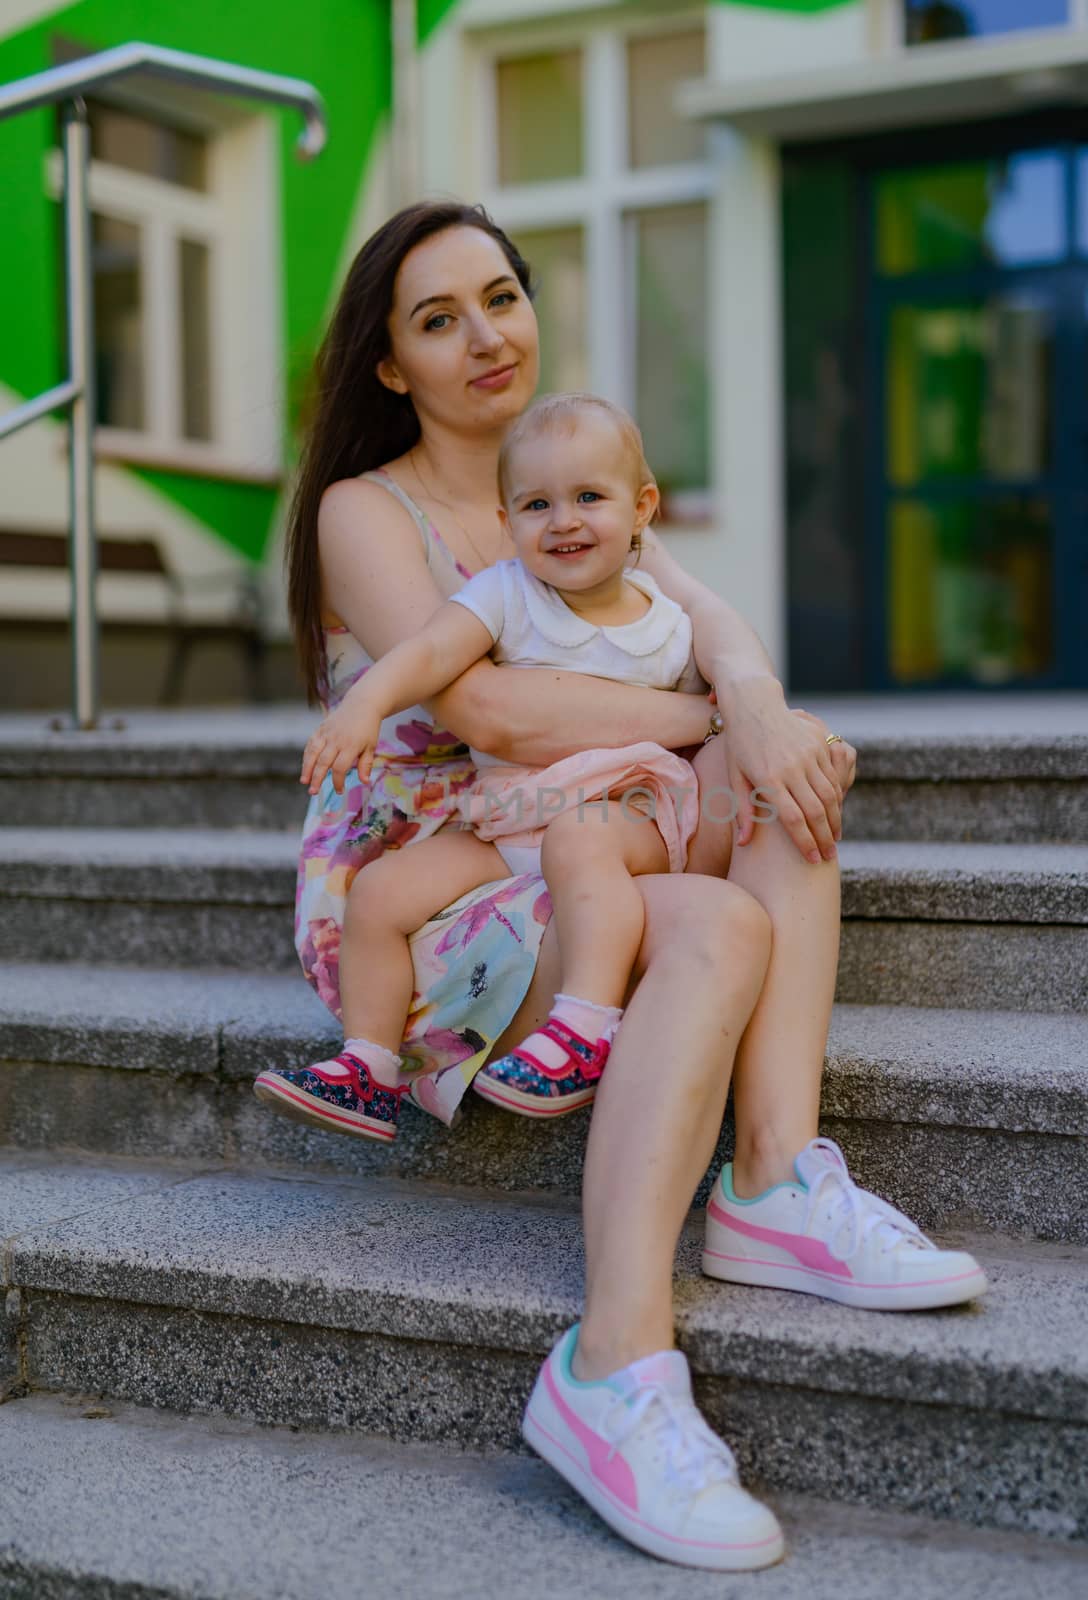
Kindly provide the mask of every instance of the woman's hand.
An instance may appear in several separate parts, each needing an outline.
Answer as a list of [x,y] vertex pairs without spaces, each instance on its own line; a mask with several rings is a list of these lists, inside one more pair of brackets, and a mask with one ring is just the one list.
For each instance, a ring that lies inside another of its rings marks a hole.
[[726,720],[728,781],[737,801],[735,841],[741,846],[750,842],[757,824],[753,801],[774,805],[779,820],[800,852],[812,863],[835,857],[835,841],[842,838],[842,802],[855,777],[856,751],[846,740],[829,745],[825,741],[831,731],[822,720],[807,712],[791,710],[785,703],[780,687],[774,679],[756,678],[746,682],[718,685],[716,694]]
[[331,770],[336,793],[342,793],[347,775],[355,766],[363,782],[368,778],[380,732],[380,720],[363,702],[352,703],[350,694],[341,705],[326,715],[308,741],[303,754],[300,782],[307,785],[311,795],[316,794]]

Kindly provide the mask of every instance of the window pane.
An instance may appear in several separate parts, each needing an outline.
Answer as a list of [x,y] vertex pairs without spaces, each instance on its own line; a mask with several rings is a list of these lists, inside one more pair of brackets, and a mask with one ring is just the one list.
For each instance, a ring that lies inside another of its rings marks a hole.
[[683,80],[702,78],[705,74],[705,33],[702,29],[673,36],[630,40],[628,46],[628,94],[629,162],[632,168],[704,159],[706,138],[702,125],[679,117],[672,108],[675,90]]
[[179,242],[179,319],[182,354],[181,379],[181,409],[184,437],[196,440],[209,440],[212,436],[210,378],[209,265],[209,249],[204,243],[184,239]]
[[579,227],[536,232],[518,231],[516,242],[531,267],[537,290],[535,307],[540,325],[541,351],[540,392],[549,393],[589,389],[586,319],[586,293],[583,232]]
[[893,677],[901,684],[952,677],[991,685],[1047,672],[1053,664],[1051,565],[1053,535],[1050,508],[1044,501],[1004,498],[996,501],[900,502],[890,507],[888,584],[889,662]]
[[636,415],[644,434],[648,459],[664,494],[708,487],[708,406],[706,305],[708,293],[706,259],[706,206],[701,204],[636,213],[630,219],[634,242],[636,281]]
[[207,188],[207,140],[203,137],[134,113],[96,102],[88,102],[92,158],[182,186],[202,190]]
[[583,168],[582,57],[579,49],[499,62],[497,68],[499,175],[502,184],[526,183],[579,176]]
[[907,42],[911,44],[1045,27],[1068,22],[1070,17],[1070,0],[905,0]]
[[926,480],[980,476],[1006,481],[1044,474],[1050,466],[1050,400],[1053,324],[1050,309],[1040,298],[1012,291],[984,302],[896,307],[891,316],[888,359],[888,471],[891,482],[906,487]]
[[1062,260],[1067,250],[1063,159],[1056,150],[1016,154],[1002,161],[887,172],[878,178],[876,188],[877,270],[894,275],[919,271],[964,268],[988,262],[1011,266]]
[[143,369],[143,301],[140,258],[140,232],[136,225],[96,214],[92,218],[92,267],[93,273],[98,422],[107,426],[139,430],[145,426]]

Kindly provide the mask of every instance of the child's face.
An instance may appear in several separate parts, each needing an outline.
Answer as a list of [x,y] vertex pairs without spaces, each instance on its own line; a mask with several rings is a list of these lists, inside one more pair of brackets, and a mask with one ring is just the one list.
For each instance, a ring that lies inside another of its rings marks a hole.
[[659,499],[654,484],[639,484],[636,467],[618,431],[608,418],[587,410],[573,432],[544,430],[519,445],[508,465],[504,519],[510,530],[519,558],[533,575],[554,587],[578,592],[594,588],[620,573],[629,561],[633,534],[647,524]]

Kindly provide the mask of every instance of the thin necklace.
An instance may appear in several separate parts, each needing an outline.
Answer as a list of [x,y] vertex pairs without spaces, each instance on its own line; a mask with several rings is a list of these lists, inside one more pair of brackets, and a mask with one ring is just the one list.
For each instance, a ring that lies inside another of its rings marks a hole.
[[425,495],[449,512],[471,547],[482,567],[486,568],[493,564],[494,558],[485,556],[453,506],[436,495],[424,481],[415,462],[415,446],[409,451],[408,459],[415,477]]

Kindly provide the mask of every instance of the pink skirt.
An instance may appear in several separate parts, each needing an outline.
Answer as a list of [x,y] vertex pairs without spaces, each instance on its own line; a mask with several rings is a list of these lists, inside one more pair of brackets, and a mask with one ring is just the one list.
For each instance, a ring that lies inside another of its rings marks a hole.
[[477,768],[477,782],[458,797],[459,813],[481,839],[495,842],[501,852],[532,850],[538,851],[547,826],[554,818],[604,796],[613,797],[612,803],[652,817],[667,848],[670,872],[683,872],[689,843],[698,823],[698,781],[689,762],[651,742],[641,742],[627,747],[589,750],[560,760],[542,769],[509,766]]

